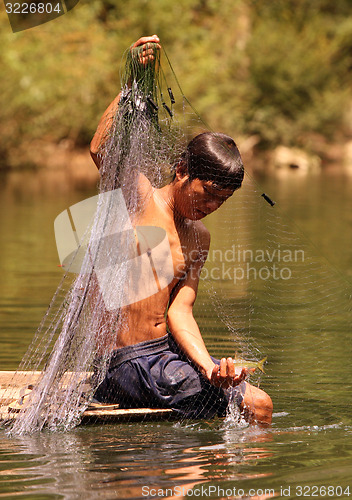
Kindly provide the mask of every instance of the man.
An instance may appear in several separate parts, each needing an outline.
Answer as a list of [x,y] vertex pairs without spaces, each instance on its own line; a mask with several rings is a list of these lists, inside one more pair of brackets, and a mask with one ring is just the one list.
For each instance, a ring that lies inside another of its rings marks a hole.
[[[237,375],[232,357],[218,361],[209,355],[192,312],[196,297],[200,273],[209,249],[211,235],[200,220],[219,208],[241,185],[243,177],[243,166],[239,152],[233,140],[224,134],[203,133],[192,140],[176,166],[174,181],[159,189],[154,189],[146,177],[140,173],[138,183],[138,196],[146,200],[136,222],[140,226],[156,226],[165,230],[169,242],[175,276],[169,285],[149,297],[124,307],[124,321],[117,332],[107,376],[98,389],[95,398],[101,401],[120,403],[121,407],[156,407],[171,408],[186,417],[204,418],[224,415],[231,395],[250,420],[263,424],[271,423],[272,405],[270,397],[263,391],[244,381],[249,372],[245,368]],[[111,104],[103,115],[91,144],[91,154],[98,168],[102,165],[99,153],[107,137],[120,100],[120,94]],[[139,60],[142,65],[147,65],[154,56],[147,43],[155,43],[159,49],[159,37],[154,36],[139,38],[132,47],[144,46]]]

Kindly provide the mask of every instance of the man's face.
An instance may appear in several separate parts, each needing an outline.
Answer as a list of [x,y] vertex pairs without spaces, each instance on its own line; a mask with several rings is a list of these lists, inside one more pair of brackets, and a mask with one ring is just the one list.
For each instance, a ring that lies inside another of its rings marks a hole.
[[188,184],[185,188],[184,205],[183,210],[186,216],[187,217],[192,220],[198,220],[203,218],[216,210],[233,194],[234,190],[230,188],[221,188],[211,181],[207,181],[196,179],[188,182]]

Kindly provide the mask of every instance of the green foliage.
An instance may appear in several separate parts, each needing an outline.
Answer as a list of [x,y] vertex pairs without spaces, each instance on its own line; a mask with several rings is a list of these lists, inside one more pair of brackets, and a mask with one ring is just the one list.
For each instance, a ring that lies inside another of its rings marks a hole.
[[[98,110],[96,106],[96,95],[109,89],[112,70],[106,49],[106,38],[103,28],[97,25],[89,29],[95,19],[94,10],[80,9],[79,17],[68,14],[64,17],[46,24],[45,29],[41,26],[34,29],[12,34],[6,25],[6,19],[1,18],[1,45],[5,48],[0,55],[1,72],[7,76],[1,83],[0,102],[1,113],[0,118],[0,126],[4,144],[12,147],[27,138],[44,137],[56,141],[68,136],[75,141],[88,139],[88,130],[92,130]],[[60,20],[65,18],[65,24]]]
[[14,34],[4,13],[0,17],[0,66],[2,77],[0,85],[0,124],[2,157],[10,149],[25,141],[42,138],[58,142],[67,137],[77,144],[87,144],[92,136],[100,116],[120,88],[119,75],[121,57],[128,46],[142,35],[159,34],[187,97],[211,128],[234,135],[259,135],[263,146],[270,147],[280,143],[306,146],[310,131],[332,137],[342,129],[344,109],[351,103],[352,21],[349,16],[350,0],[277,0],[270,2],[263,0],[178,0],[159,0],[156,4],[145,0],[82,0],[75,8],[60,18],[35,28]]
[[352,42],[351,21],[343,18],[346,3],[341,1],[341,13],[334,18],[331,12],[326,12],[329,3],[317,0],[310,2],[303,0],[298,2],[289,1],[267,2],[254,2],[257,7],[256,15],[254,19],[252,35],[248,45],[248,53],[250,61],[250,80],[254,90],[252,97],[252,105],[246,120],[249,132],[256,133],[269,144],[305,144],[306,133],[318,132],[331,137],[340,125],[344,107],[351,99],[351,83],[349,71]]

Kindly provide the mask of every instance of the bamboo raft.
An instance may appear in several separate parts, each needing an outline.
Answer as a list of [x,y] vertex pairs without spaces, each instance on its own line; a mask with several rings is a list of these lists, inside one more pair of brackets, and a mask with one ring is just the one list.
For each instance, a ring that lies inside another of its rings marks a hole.
[[[139,422],[155,420],[168,420],[176,417],[177,413],[170,409],[154,408],[143,408],[121,409],[118,404],[107,405],[109,404],[91,403],[82,415],[81,423],[105,423],[138,421]],[[21,409],[25,397],[35,385],[39,378],[41,372],[26,372],[0,371],[0,421],[16,417]],[[91,375],[87,372],[87,376]]]

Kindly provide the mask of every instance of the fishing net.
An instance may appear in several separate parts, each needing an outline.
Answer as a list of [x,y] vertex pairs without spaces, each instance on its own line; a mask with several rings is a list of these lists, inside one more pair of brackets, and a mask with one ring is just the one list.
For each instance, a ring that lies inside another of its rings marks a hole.
[[[166,233],[152,226],[147,230],[135,229],[137,218],[147,204],[153,189],[170,180],[172,167],[184,146],[178,125],[172,123],[174,99],[170,88],[166,88],[168,105],[162,91],[159,51],[154,48],[154,59],[147,64],[140,63],[141,48],[127,53],[119,105],[107,118],[109,126],[99,152],[102,159],[99,195],[70,208],[54,221],[59,253],[66,272],[33,341],[3,399],[11,400],[12,387],[23,386],[27,374],[29,379],[42,370],[29,394],[15,421],[11,422],[11,431],[15,434],[32,432],[45,426],[51,429],[66,428],[76,425],[104,376],[116,334],[128,326],[127,312],[124,307],[148,297],[169,284],[171,272],[167,253],[163,262],[159,264],[157,282],[154,277],[155,269],[152,261],[154,252],[168,252]],[[138,190],[139,177],[142,173],[152,182],[142,194]],[[142,253],[138,255],[135,240],[137,235]],[[144,239],[148,248],[143,248]]]
[[[170,245],[165,230],[149,210],[152,203],[163,203],[158,190],[173,180],[177,163],[181,160],[191,135],[208,130],[184,95],[165,53],[167,71],[160,61],[160,51],[151,45],[155,57],[143,64],[142,47],[127,51],[120,100],[105,118],[106,126],[97,155],[100,160],[100,179],[99,194],[68,209],[55,220],[55,228],[59,254],[65,273],[28,351],[9,386],[5,399],[11,401],[16,390],[35,377],[27,392],[22,392],[22,405],[7,420],[9,431],[16,435],[34,432],[45,427],[54,430],[71,428],[81,421],[105,376],[118,337],[128,346],[132,333],[142,326],[148,311],[151,315],[156,295],[166,311],[171,287],[175,285]],[[265,382],[265,390],[280,392],[282,409],[294,399],[297,408],[301,399],[309,399],[313,391],[326,409],[333,401],[333,391],[324,386],[317,393],[317,383],[333,376],[336,366],[328,362],[332,344],[338,335],[337,349],[343,349],[351,324],[350,285],[322,258],[317,255],[310,242],[288,223],[269,197],[259,189],[246,171],[242,187],[218,210],[206,217],[204,221],[212,236],[208,257],[201,273],[194,313],[209,352],[219,358],[237,353],[244,358],[258,361],[270,352],[269,360],[279,368]],[[187,236],[197,250],[202,251],[202,231],[199,224],[191,223]],[[306,369],[306,356],[313,344],[317,354],[317,364]],[[289,384],[298,377],[300,381],[299,395]],[[285,343],[296,344],[296,354],[291,348],[285,355]],[[251,381],[257,384],[261,381],[257,370]],[[166,203],[162,210],[166,211],[171,207]]]

